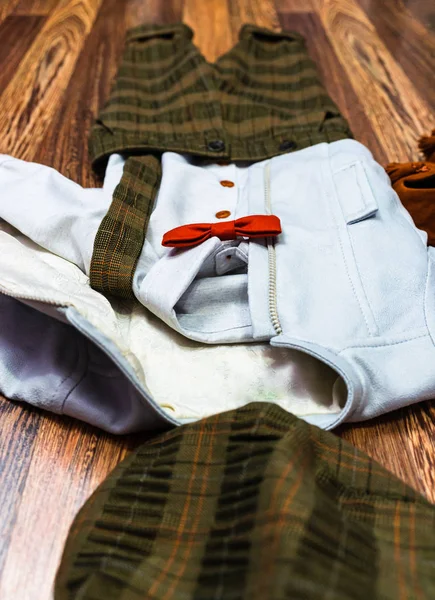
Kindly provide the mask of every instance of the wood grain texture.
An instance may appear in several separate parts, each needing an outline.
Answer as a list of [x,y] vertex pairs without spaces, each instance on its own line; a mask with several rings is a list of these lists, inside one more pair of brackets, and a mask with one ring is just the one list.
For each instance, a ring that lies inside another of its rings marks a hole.
[[55,9],[59,2],[59,0],[20,0],[14,11],[14,15],[47,15]]
[[275,0],[275,2],[278,12],[288,12],[293,13],[310,12],[317,11],[318,7],[318,3],[323,0]]
[[200,2],[197,0],[185,0],[184,4],[183,21],[189,25],[194,31],[194,42],[202,51],[205,57],[208,61],[213,62],[222,54],[228,51],[237,41],[237,34],[230,25],[229,4],[230,0],[207,0],[207,2]]
[[237,37],[241,26],[246,23],[250,23],[273,30],[279,30],[280,26],[279,19],[274,1],[272,0],[253,0],[248,3],[243,0],[231,0],[229,3],[229,10],[230,22],[233,31],[233,35]]
[[[51,165],[84,186],[96,184],[87,156],[87,134],[92,118],[107,96],[121,50],[125,29],[143,23],[173,22],[183,18],[195,30],[195,41],[209,60],[213,60],[235,44],[241,24],[246,21],[274,29],[280,25],[306,35],[309,52],[317,62],[326,88],[349,120],[357,139],[367,144],[380,162],[416,156],[415,138],[423,127],[426,132],[435,113],[433,79],[423,85],[433,67],[434,32],[430,26],[434,11],[425,0],[215,0],[103,0],[1,0],[0,5],[0,56],[3,66],[0,75],[0,150]],[[0,600],[49,600],[56,568],[68,528],[76,511],[122,457],[142,441],[140,436],[116,438],[84,424],[0,399]],[[359,447],[435,502],[435,405],[429,401],[363,424],[342,427],[337,433]],[[407,29],[401,16],[404,10],[415,18]]]
[[0,397],[0,412],[1,422],[0,445],[0,492],[1,522],[0,529],[1,533],[0,554],[0,573],[4,573],[5,562],[10,553],[9,548],[10,538],[17,523],[17,514],[21,501],[22,494],[26,481],[35,446],[34,442],[37,437],[42,412],[35,410],[23,410],[21,406],[8,401]]
[[[395,4],[400,7],[404,7],[428,29],[430,29],[435,33],[435,5],[433,0],[395,0]],[[376,0],[372,0],[373,4]]]
[[32,160],[39,144],[47,130],[53,115],[67,86],[85,39],[93,25],[101,0],[61,0],[49,17],[6,88],[0,96],[2,111],[0,115],[0,129],[2,133],[0,151],[27,160]]
[[1,0],[0,5],[0,24],[7,17],[14,12],[15,9],[17,5],[20,0]]
[[91,168],[88,153],[88,135],[94,119],[109,93],[112,80],[116,73],[117,66],[124,43],[125,21],[125,3],[118,0],[105,0],[92,29],[84,44],[83,49],[70,80],[62,101],[47,128],[47,132],[40,146],[33,154],[33,160],[54,167],[67,177],[87,187],[99,186],[100,182]]
[[[418,91],[419,95],[425,100],[429,107],[435,106],[435,87],[433,83],[435,71],[435,37],[418,19],[412,12],[412,3],[410,7],[397,0],[383,0],[383,10],[379,11],[374,8],[373,0],[359,0],[359,3],[376,29],[377,33],[395,60],[402,68],[406,75]],[[435,16],[435,2],[433,2],[434,12]]]
[[[2,412],[3,422],[21,424],[20,429],[8,433],[8,448],[4,447],[1,458],[0,487],[8,508],[7,554],[3,556],[3,573],[8,574],[0,579],[0,599],[44,599],[50,597],[53,578],[69,525],[83,501],[125,455],[134,438],[110,438],[98,431],[64,418],[40,413],[36,411],[24,411],[17,405],[11,405]],[[5,415],[15,413],[18,419],[6,419]],[[105,451],[109,442],[110,452]],[[15,489],[10,490],[16,479]]]
[[435,114],[417,91],[379,37],[374,26],[368,19],[366,14],[354,0],[325,0],[318,4],[319,14],[326,32],[358,96],[364,99],[365,109],[380,142],[386,150],[391,161],[403,161],[412,160],[417,157],[416,146],[417,139],[435,124]]
[[363,101],[359,99],[323,28],[321,21],[316,13],[301,12],[303,13],[287,13],[281,15],[281,24],[283,29],[296,31],[304,36],[311,56],[318,66],[322,80],[329,94],[339,107],[342,113],[352,125],[352,130],[356,139],[370,148],[376,160],[384,164],[388,161],[388,157],[378,139],[366,114]]
[[67,177],[87,187],[99,186],[101,182],[90,166],[88,151],[88,135],[92,124],[99,110],[108,96],[124,44],[125,29],[146,22],[146,15],[150,22],[170,23],[181,20],[181,5],[179,0],[166,1],[163,7],[160,2],[134,2],[127,4],[118,0],[105,0],[84,46],[64,96],[63,102],[59,107],[38,150],[34,154],[33,160],[54,167]]
[[183,0],[133,0],[129,0],[126,7],[127,13],[127,28],[135,27],[142,24],[149,23],[174,23],[182,20],[183,4]]
[[29,49],[44,23],[44,18],[40,16],[12,16],[6,18],[0,25],[0,63],[2,67],[0,71],[0,90],[5,88],[18,68],[25,54]]

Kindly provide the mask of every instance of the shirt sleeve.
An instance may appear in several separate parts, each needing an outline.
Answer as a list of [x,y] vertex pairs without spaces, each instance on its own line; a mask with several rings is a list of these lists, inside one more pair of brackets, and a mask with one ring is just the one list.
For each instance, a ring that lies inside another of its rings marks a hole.
[[103,188],[86,189],[63,176],[53,168],[20,160],[6,155],[0,155],[0,217],[43,248],[72,262],[89,275],[94,241],[98,228],[110,205],[113,192],[122,175],[124,160],[120,155],[113,155],[109,161]]

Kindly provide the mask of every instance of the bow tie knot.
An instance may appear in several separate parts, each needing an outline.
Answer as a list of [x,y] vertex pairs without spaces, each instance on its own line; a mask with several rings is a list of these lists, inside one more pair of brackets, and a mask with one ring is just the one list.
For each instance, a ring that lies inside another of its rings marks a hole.
[[236,239],[237,235],[236,228],[236,223],[235,219],[230,221],[216,222],[210,224],[210,237],[217,237],[221,240],[231,240]]
[[281,233],[281,226],[279,218],[274,215],[250,215],[234,220],[230,221],[207,223],[197,223],[180,226],[169,231],[163,235],[162,245],[166,247],[175,247],[179,248],[196,246],[212,237],[217,237],[222,240],[234,240],[239,237],[256,238],[276,236]]

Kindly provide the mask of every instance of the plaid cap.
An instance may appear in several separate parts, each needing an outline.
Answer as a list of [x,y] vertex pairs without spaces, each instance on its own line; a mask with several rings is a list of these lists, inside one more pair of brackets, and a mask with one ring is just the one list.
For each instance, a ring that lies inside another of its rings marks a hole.
[[115,190],[112,204],[100,227],[95,242],[90,274],[91,286],[104,294],[133,299],[132,284],[134,272],[144,241],[149,218],[161,180],[160,155],[166,150],[214,159],[257,161],[324,142],[329,142],[352,137],[347,123],[321,84],[315,64],[309,57],[304,40],[298,33],[272,31],[251,25],[242,27],[239,43],[214,64],[209,64],[192,43],[192,30],[184,24],[162,25],[143,25],[127,32],[125,51],[109,99],[92,128],[90,139],[90,152],[95,167],[104,165],[110,154],[118,152],[128,156],[121,182]]
[[430,503],[364,454],[332,434],[316,428],[270,403],[253,403],[241,408],[179,427],[142,445],[117,467],[83,507],[71,528],[57,577],[55,592],[56,600],[185,600],[378,599],[426,599],[435,598],[435,509]]

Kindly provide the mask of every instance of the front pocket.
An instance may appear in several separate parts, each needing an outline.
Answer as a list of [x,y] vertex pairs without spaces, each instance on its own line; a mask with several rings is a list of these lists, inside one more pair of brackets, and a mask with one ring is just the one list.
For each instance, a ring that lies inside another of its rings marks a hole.
[[367,221],[377,218],[378,206],[366,174],[363,164],[359,162],[354,162],[335,172],[333,176],[339,208],[336,214],[338,227],[337,232],[340,238],[340,244],[353,293],[357,301],[364,319],[369,335],[373,336],[378,334],[378,328],[370,302],[364,286],[360,271],[359,256],[353,240],[353,234],[360,228],[364,229],[364,236],[369,245],[371,236]]
[[[427,250],[414,225],[406,214],[382,169],[374,160],[351,160],[349,165],[333,173],[337,199],[334,205],[337,227],[343,247],[343,252],[354,290],[372,335],[400,336],[406,332],[412,332],[425,326],[423,300],[427,266]],[[370,315],[376,325],[377,331],[370,326]]]
[[[236,247],[219,241],[215,236],[190,249],[173,250],[163,256],[151,268],[140,285],[137,296],[141,303],[169,326],[190,339],[207,343],[229,343],[247,341],[252,341],[252,328],[248,297],[247,257],[244,252],[232,253]],[[235,270],[228,276],[222,268],[223,261],[235,263]]]
[[342,169],[334,174],[334,179],[343,216],[347,225],[353,225],[367,219],[375,216],[378,211],[378,206],[367,178],[363,164],[360,162],[356,162]]

